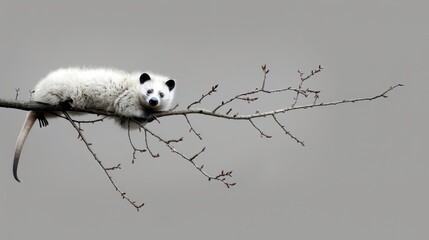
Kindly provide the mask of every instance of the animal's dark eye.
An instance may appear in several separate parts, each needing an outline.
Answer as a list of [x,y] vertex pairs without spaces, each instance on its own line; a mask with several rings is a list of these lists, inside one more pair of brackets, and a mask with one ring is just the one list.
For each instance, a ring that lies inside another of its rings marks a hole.
[[162,99],[164,96],[164,95],[161,91],[159,94]]
[[147,94],[151,94],[153,91],[153,89],[149,89],[148,91],[147,89]]

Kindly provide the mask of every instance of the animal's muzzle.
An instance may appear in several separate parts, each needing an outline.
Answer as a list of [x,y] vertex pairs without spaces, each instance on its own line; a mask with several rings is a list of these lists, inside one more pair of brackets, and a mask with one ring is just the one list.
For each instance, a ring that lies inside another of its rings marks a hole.
[[155,106],[159,105],[158,104],[158,99],[154,98],[151,98],[149,101],[149,105],[154,107]]

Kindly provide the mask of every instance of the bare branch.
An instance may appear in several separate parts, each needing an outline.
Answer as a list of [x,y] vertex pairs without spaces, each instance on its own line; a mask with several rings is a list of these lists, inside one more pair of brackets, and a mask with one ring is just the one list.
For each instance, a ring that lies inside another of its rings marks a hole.
[[[213,176],[203,170],[204,165],[197,165],[194,160],[202,153],[204,152],[206,148],[205,147],[191,157],[186,156],[186,155],[179,151],[173,146],[170,144],[174,141],[169,140],[165,140],[161,137],[155,133],[144,126],[140,125],[145,131],[145,139],[147,139],[147,133],[151,134],[154,137],[165,144],[173,153],[178,155],[189,162],[202,174],[210,180],[214,180],[219,181],[225,184],[228,188],[235,185],[235,183],[231,183],[227,181],[227,177],[232,177],[231,172],[232,174],[232,171],[228,171],[229,174],[223,174],[225,170],[222,170],[221,174],[216,175],[218,176]],[[139,124],[138,122],[135,123]]]
[[267,64],[265,64],[261,66],[263,73],[264,73],[263,80],[262,84],[261,89],[264,90],[265,86],[266,79],[269,72],[269,70],[266,65]]
[[190,128],[189,132],[190,132],[192,131],[201,141],[202,139],[201,134],[196,132],[188,118],[187,115],[184,115],[185,118]]
[[94,124],[98,122],[102,122],[107,118],[109,117],[107,116],[102,117],[97,119],[91,120],[77,120],[73,119],[74,122],[80,124]]
[[207,93],[202,95],[200,99],[194,102],[189,105],[188,105],[187,109],[190,109],[193,105],[198,104],[200,104],[204,98],[216,92],[218,87],[218,84],[214,85],[216,86],[212,86],[211,90]]
[[[322,71],[323,67],[320,65],[306,76],[302,71],[298,70],[299,76],[299,82],[297,87],[289,87],[274,89],[266,89],[269,70],[266,65],[262,65],[263,77],[261,87],[248,91],[240,93],[228,99],[224,100],[212,110],[201,108],[194,108],[195,105],[201,104],[203,100],[217,91],[218,85],[213,86],[207,93],[201,95],[201,97],[187,106],[186,109],[176,110],[177,106],[167,111],[154,113],[156,119],[167,116],[183,115],[189,127],[189,132],[193,132],[202,141],[201,133],[196,131],[190,120],[189,115],[196,114],[203,115],[231,120],[243,120],[247,121],[260,133],[261,137],[269,138],[273,137],[265,133],[255,124],[255,119],[266,117],[272,117],[276,125],[280,127],[284,133],[304,147],[304,142],[290,132],[279,120],[278,115],[298,110],[340,105],[341,104],[369,101],[388,97],[388,93],[403,85],[401,84],[394,85],[374,96],[355,98],[329,102],[319,102],[320,96],[320,91],[315,89],[305,88],[303,86],[304,82]],[[136,159],[136,152],[148,152],[154,158],[160,157],[160,153],[154,153],[149,145],[149,136],[161,142],[173,153],[190,162],[195,169],[210,181],[213,180],[222,182],[228,189],[236,184],[229,181],[232,176],[232,171],[228,171],[222,170],[218,175],[212,175],[202,169],[205,167],[196,163],[196,159],[207,149],[204,147],[191,156],[177,150],[175,146],[183,141],[183,137],[168,140],[160,136],[135,119],[128,119],[128,139],[133,150],[132,157],[132,164]],[[16,89],[15,101],[0,99],[0,107],[47,112],[54,114],[69,121],[78,133],[78,138],[84,142],[87,148],[104,172],[116,191],[134,207],[138,210],[145,204],[137,204],[118,188],[109,172],[117,169],[121,169],[121,164],[108,168],[103,165],[91,148],[92,143],[87,142],[80,124],[100,122],[109,117],[122,117],[113,112],[97,109],[73,109],[74,112],[79,112],[101,115],[104,116],[95,120],[83,121],[74,120],[59,106],[50,106],[45,104],[32,101],[25,102],[17,100],[19,89]],[[218,113],[219,110],[229,104],[238,102],[251,104],[259,100],[262,94],[292,94],[293,98],[292,104],[288,107],[286,105],[282,108],[266,111],[255,110],[253,114],[242,114],[236,113],[231,116],[232,109],[230,106],[226,113]],[[130,132],[130,122],[139,124],[140,130],[144,131],[145,148],[140,149],[135,146],[132,140]],[[314,97],[312,103],[301,105],[300,98]]]
[[146,149],[147,149],[153,158],[157,158],[161,156],[160,155],[159,153],[155,154],[153,153],[149,147],[148,142],[147,133],[147,129],[142,125],[140,126],[144,129],[145,139]]
[[169,112],[161,112],[156,114],[157,118],[158,117],[177,115],[182,115],[199,114],[211,116],[220,118],[236,120],[245,120],[270,116],[277,114],[282,113],[304,109],[323,107],[332,106],[349,103],[353,103],[367,101],[371,101],[380,98],[386,98],[388,93],[394,89],[398,87],[403,86],[402,84],[398,84],[390,87],[380,94],[371,97],[357,98],[338,101],[324,103],[312,104],[305,105],[292,107],[283,108],[271,111],[260,112],[253,114],[233,115],[233,116],[225,114],[217,113],[204,109],[194,109],[180,110]]
[[17,88],[16,87],[15,92],[16,90],[15,101],[18,101],[18,97],[20,89],[21,88]]
[[144,203],[140,204],[138,204],[127,196],[125,192],[121,191],[120,189],[113,180],[112,176],[110,175],[108,171],[116,169],[120,169],[120,165],[119,163],[116,167],[110,168],[106,168],[98,158],[94,151],[92,150],[91,146],[92,144],[88,142],[83,134],[82,130],[80,129],[69,115],[67,112],[63,111],[64,116],[65,116],[72,125],[75,128],[79,135],[81,140],[84,142],[88,150],[99,165],[103,170],[105,174],[114,188],[118,193],[120,193],[121,197],[126,200],[137,209],[135,210],[139,211],[140,208],[144,206]]
[[[94,124],[98,122],[103,122],[107,117],[108,119],[108,116],[104,116],[93,120],[78,120],[72,119],[73,121],[74,122],[78,124],[80,128],[80,124]],[[62,115],[57,113],[58,112],[49,112],[54,115],[55,115],[60,118],[62,118],[68,120],[67,117],[63,116]]]
[[118,169],[121,169],[121,164],[116,164],[118,165],[109,168],[105,168],[105,170],[110,171]]
[[275,121],[282,129],[285,133],[287,135],[288,135],[298,143],[302,145],[303,146],[305,146],[303,141],[300,140],[296,137],[289,132],[291,131],[286,130],[285,126],[280,123],[275,115],[272,115],[272,116]]
[[32,99],[33,93],[34,95],[34,90],[29,90],[29,101],[33,100]]
[[273,136],[268,135],[263,132],[253,123],[252,119],[248,119],[252,126],[257,130],[258,130],[262,138],[263,137],[270,138]]
[[146,149],[140,149],[136,148],[132,141],[130,133],[130,120],[128,120],[128,127],[127,131],[128,137],[130,144],[133,149],[132,158],[132,163],[133,165],[136,159],[136,153],[138,152],[142,153],[146,151]]
[[[264,74],[263,76],[263,80],[262,87],[259,89],[257,88],[254,90],[249,91],[239,94],[232,98],[226,101],[222,101],[213,111],[214,114],[218,109],[236,100],[243,100],[249,103],[258,100],[258,97],[249,97],[249,95],[254,95],[259,93],[263,93],[268,94],[285,92],[290,91],[295,92],[297,96],[299,96],[301,94],[307,97],[307,92],[310,92],[311,90],[308,91],[300,89],[302,88],[302,82],[304,81],[315,74],[321,71],[322,68],[319,65],[320,71],[319,69],[316,73],[312,71],[312,75],[304,78],[301,77],[302,80],[300,85],[299,88],[295,88],[291,87],[277,89],[271,90],[267,90],[265,89],[265,85],[267,77],[269,70],[266,65],[262,65],[262,69]],[[295,102],[294,105],[298,101],[298,97],[296,96]],[[229,110],[227,114],[231,111]],[[315,92],[317,91],[313,91],[311,92]]]
[[[303,89],[302,88],[303,83],[310,78],[316,74],[322,71],[323,68],[320,64],[317,69],[313,70],[312,69],[310,75],[304,76],[304,73],[299,70],[298,71],[298,72],[300,76],[300,83],[298,87],[299,90]],[[319,97],[318,94],[321,91],[311,91],[311,90],[307,92],[311,92],[315,93],[315,96],[314,105]],[[294,99],[292,106],[293,108],[298,102],[299,94],[297,93]]]
[[[338,105],[348,103],[353,103],[367,101],[371,101],[380,98],[386,98],[388,93],[394,89],[404,85],[400,84],[392,86],[380,94],[371,97],[357,98],[338,101],[323,103],[305,105],[285,108],[264,112],[259,112],[254,114],[242,115],[230,115],[218,113],[214,113],[216,109],[212,111],[200,108],[160,112],[154,113],[157,118],[168,116],[180,115],[201,114],[220,118],[238,120],[245,120],[262,117],[271,116],[275,114],[304,109],[322,107]],[[62,111],[61,106],[50,106],[32,101],[27,102],[15,101],[0,99],[0,107],[20,109],[23,110],[48,111],[46,112]],[[95,114],[109,116],[119,116],[112,112],[107,112],[102,110],[92,109],[91,110],[85,109],[73,109],[74,112],[90,113]]]
[[[26,101],[28,102],[22,101],[6,100],[0,98],[0,107],[18,109],[30,111],[31,110],[35,111],[56,112],[62,112],[63,109],[59,106],[53,106],[38,102],[32,101]],[[98,115],[111,116],[117,116],[115,113],[102,110],[92,109],[91,110],[87,109],[72,109],[74,110],[70,110],[70,112],[77,112],[94,114]]]
[[183,141],[183,137],[182,137],[178,139],[171,139],[166,141],[167,144],[174,143],[178,143]]

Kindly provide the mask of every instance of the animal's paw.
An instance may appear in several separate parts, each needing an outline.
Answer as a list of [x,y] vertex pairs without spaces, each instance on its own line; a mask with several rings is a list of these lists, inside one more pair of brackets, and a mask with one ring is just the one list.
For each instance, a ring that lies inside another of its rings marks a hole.
[[73,100],[71,99],[67,99],[69,100],[66,100],[62,102],[59,103],[61,104],[59,104],[63,110],[71,110],[73,109],[72,102],[73,104]]
[[150,114],[146,116],[145,117],[146,122],[151,122],[157,119],[155,115],[151,114]]
[[46,118],[43,113],[44,112],[36,112],[36,116],[39,122],[39,126],[41,127],[45,127],[48,126],[49,123],[48,122]]

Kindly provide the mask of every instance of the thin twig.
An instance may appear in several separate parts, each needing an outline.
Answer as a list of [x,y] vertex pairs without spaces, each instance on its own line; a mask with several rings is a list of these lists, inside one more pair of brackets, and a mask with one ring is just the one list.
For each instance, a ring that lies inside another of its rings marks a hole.
[[[93,124],[98,122],[102,122],[110,116],[104,116],[102,117],[97,119],[91,120],[78,120],[72,119],[72,121],[80,125],[81,124]],[[51,114],[55,115],[60,118],[62,118],[68,120],[67,117],[63,116],[62,115],[55,112],[48,112]]]
[[105,170],[110,171],[118,169],[121,169],[121,164],[120,163],[115,166],[109,168],[105,168]]
[[127,131],[128,137],[130,144],[133,149],[132,158],[132,163],[133,165],[136,159],[136,153],[138,152],[142,153],[146,151],[146,149],[142,149],[136,148],[132,141],[130,133],[131,121],[132,120],[128,120],[128,127]]
[[194,156],[189,157],[184,154],[171,145],[171,141],[169,141],[165,140],[144,126],[140,125],[145,131],[145,138],[147,138],[146,133],[150,134],[157,139],[165,144],[173,153],[178,155],[189,162],[202,174],[210,180],[214,180],[222,182],[226,187],[230,188],[230,187],[235,185],[237,183],[231,183],[227,181],[227,177],[232,177],[232,171],[227,171],[226,173],[223,169],[222,172],[216,176],[212,176],[205,171],[203,169],[204,165],[200,166],[196,164],[194,160],[202,153],[204,152],[206,148],[204,147],[200,151],[193,155]]
[[32,99],[32,97],[35,91],[33,90],[29,90],[29,101],[33,100]]
[[122,198],[126,200],[137,209],[135,210],[139,211],[142,206],[143,208],[144,204],[145,203],[139,204],[138,204],[127,196],[125,192],[121,191],[120,189],[113,180],[112,176],[110,175],[108,171],[115,169],[120,167],[120,164],[117,166],[113,168],[106,168],[98,158],[94,151],[92,150],[91,146],[92,144],[87,141],[81,130],[76,124],[66,111],[62,111],[64,115],[72,125],[75,128],[79,135],[81,140],[84,142],[87,148],[93,157],[99,165],[103,170],[105,174],[116,191],[120,194]]
[[187,115],[184,115],[185,118],[190,128],[189,132],[190,132],[192,131],[201,141],[202,139],[201,134],[196,132],[188,118]]
[[18,101],[18,99],[20,88],[16,88],[15,91],[16,91],[15,100],[16,101]]
[[261,130],[253,123],[252,119],[248,119],[252,126],[257,130],[258,130],[261,136],[262,137],[271,138],[272,136],[266,134]]
[[[323,68],[320,64],[317,69],[313,70],[311,70],[310,74],[306,76],[304,76],[304,73],[299,70],[298,71],[298,72],[300,76],[300,83],[298,87],[299,90],[301,90],[304,82],[316,74],[322,71],[323,69]],[[314,105],[319,97],[318,94],[321,91],[311,91],[311,90],[307,92],[311,92],[315,93],[315,96]],[[298,92],[294,98],[294,101],[292,105],[293,108],[298,102],[299,95]]]
[[298,143],[302,145],[303,146],[305,146],[303,141],[299,140],[298,138],[293,135],[292,135],[290,131],[286,130],[285,126],[280,123],[275,115],[272,115],[272,116],[275,121],[282,129],[285,133],[285,134],[289,136],[293,139]]
[[267,78],[267,74],[268,74],[270,70],[267,68],[266,64],[265,64],[261,67],[262,69],[264,74],[263,78],[262,85],[261,89],[264,90],[265,86],[265,83]]
[[147,149],[153,158],[157,158],[161,156],[160,155],[159,153],[155,154],[153,153],[149,147],[148,143],[148,139],[147,134],[148,130],[142,125],[139,125],[144,129],[145,139],[146,149]]
[[189,109],[194,105],[196,104],[200,104],[204,98],[205,98],[213,93],[217,92],[218,84],[217,84],[213,86],[212,86],[211,90],[207,93],[202,95],[200,99],[194,102],[189,105],[188,105],[187,109]]

